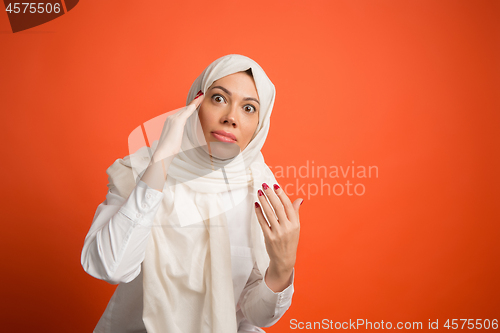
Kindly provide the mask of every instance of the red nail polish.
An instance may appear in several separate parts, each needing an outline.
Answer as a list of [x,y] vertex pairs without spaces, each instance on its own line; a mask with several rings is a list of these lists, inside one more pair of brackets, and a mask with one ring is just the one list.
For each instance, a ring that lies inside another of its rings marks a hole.
[[255,203],[255,207],[258,208],[259,208],[259,205],[256,201]]
[[274,190],[278,190],[280,188],[279,185],[275,184],[273,185],[274,189]]
[[299,206],[303,204],[302,203],[305,201],[303,200],[300,204]]
[[203,95],[203,92],[200,90],[197,94],[195,98],[193,99],[196,99],[202,95]]
[[259,188],[258,193],[258,195],[261,196],[263,195],[263,193]]
[[266,190],[270,187],[265,183],[263,183],[262,186],[264,189],[265,190]]

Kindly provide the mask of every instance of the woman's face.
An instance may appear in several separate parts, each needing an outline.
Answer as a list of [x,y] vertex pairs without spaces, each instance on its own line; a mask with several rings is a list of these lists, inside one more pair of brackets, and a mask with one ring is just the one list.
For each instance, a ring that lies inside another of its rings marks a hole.
[[238,72],[219,79],[214,82],[205,93],[205,97],[199,109],[198,113],[204,136],[210,150],[211,142],[217,142],[222,145],[237,145],[242,152],[250,142],[259,122],[259,111],[260,107],[258,93],[253,78],[248,74],[244,72]]

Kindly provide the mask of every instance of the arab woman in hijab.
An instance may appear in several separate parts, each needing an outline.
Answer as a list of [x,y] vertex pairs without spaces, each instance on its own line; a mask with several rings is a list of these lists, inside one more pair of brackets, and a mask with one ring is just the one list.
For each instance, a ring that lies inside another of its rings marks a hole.
[[[264,332],[260,327],[269,327],[278,321],[290,306],[293,292],[294,268],[300,228],[299,207],[303,200],[299,198],[292,203],[278,183],[266,163],[261,152],[270,128],[270,118],[275,98],[275,88],[261,67],[253,60],[242,55],[232,54],[217,59],[204,70],[191,86],[187,99],[187,106],[156,118],[138,129],[138,133],[146,132],[146,142],[152,142],[151,148],[146,145],[122,159],[116,160],[108,169],[109,189],[105,201],[98,206],[92,225],[85,239],[81,260],[84,270],[93,277],[118,285],[94,332],[205,333]],[[150,129],[160,121],[162,125],[159,137],[155,138]]]

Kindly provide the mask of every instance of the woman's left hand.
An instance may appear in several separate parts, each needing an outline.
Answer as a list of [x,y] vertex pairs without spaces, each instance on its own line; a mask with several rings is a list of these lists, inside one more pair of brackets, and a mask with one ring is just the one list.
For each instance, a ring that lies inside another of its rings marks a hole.
[[283,291],[288,285],[295,263],[300,230],[299,211],[299,207],[302,203],[304,199],[299,198],[292,203],[281,187],[276,186],[274,190],[265,183],[263,185],[263,191],[259,190],[258,197],[261,204],[256,203],[255,207],[257,216],[265,237],[266,249],[270,258],[270,264],[265,276],[265,281],[269,288],[275,292]]

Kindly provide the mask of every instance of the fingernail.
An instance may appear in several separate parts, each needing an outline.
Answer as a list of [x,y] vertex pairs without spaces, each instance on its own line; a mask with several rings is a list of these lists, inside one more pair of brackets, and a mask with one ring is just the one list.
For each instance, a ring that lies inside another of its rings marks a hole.
[[203,92],[200,90],[197,94],[195,98],[193,99],[196,99],[202,95],[203,95]]
[[274,189],[274,190],[278,190],[280,188],[279,185],[275,184],[273,185]]
[[299,206],[302,205],[302,204],[304,201],[303,199]]
[[255,203],[255,207],[258,208],[259,206],[259,205],[256,201]]
[[263,193],[259,188],[258,193],[258,195],[261,196],[263,195]]
[[270,187],[265,183],[263,183],[262,186],[264,189],[265,190],[266,190]]

